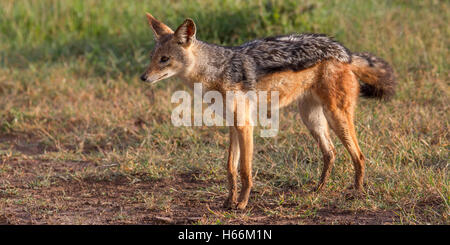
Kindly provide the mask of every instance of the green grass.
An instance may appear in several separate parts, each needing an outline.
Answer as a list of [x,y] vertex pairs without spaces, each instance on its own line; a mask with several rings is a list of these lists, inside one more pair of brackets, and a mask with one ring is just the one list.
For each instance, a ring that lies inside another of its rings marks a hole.
[[[314,216],[318,210],[332,207],[343,210],[395,211],[399,217],[398,222],[408,224],[449,224],[449,196],[449,91],[450,4],[446,1],[431,0],[419,1],[396,0],[392,1],[211,1],[131,1],[86,0],[74,1],[24,1],[2,0],[0,6],[0,164],[16,159],[33,159],[58,162],[85,161],[114,166],[105,170],[82,173],[72,178],[84,178],[88,175],[106,179],[112,174],[145,175],[145,181],[169,179],[178,174],[190,174],[200,180],[220,180],[223,184],[204,191],[226,193],[226,176],[224,166],[228,141],[227,128],[173,127],[170,121],[172,105],[168,99],[175,90],[186,89],[178,80],[170,79],[152,87],[139,83],[138,78],[148,63],[148,54],[154,43],[151,31],[146,24],[145,12],[149,12],[175,29],[187,16],[195,20],[198,29],[196,38],[217,44],[236,45],[253,38],[293,32],[320,32],[333,36],[353,51],[369,51],[389,61],[395,69],[399,85],[395,98],[389,103],[361,99],[356,113],[356,124],[361,147],[367,158],[366,198],[349,201],[341,194],[353,179],[353,171],[348,154],[335,137],[338,157],[330,180],[324,193],[313,196],[284,191],[293,188],[308,190],[319,177],[321,168],[321,154],[312,138],[302,124],[295,106],[287,107],[281,114],[280,132],[276,138],[262,138],[255,136],[256,153],[254,157],[255,189],[250,203],[264,201],[278,204],[279,208],[266,210],[267,216]],[[146,206],[160,208],[170,206],[172,198],[158,194],[138,193]],[[51,184],[49,173],[44,173],[43,178],[28,185],[33,188],[44,188]],[[7,185],[1,191],[12,192],[15,187]],[[297,208],[285,208],[286,204],[292,204]],[[120,214],[117,219],[127,219]]]

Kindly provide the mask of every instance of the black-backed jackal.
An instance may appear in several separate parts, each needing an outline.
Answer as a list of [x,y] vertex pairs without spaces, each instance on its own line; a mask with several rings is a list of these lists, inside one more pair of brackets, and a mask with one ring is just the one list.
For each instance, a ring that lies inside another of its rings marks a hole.
[[[174,31],[151,15],[147,14],[148,21],[156,39],[156,44],[151,54],[151,61],[147,70],[142,74],[141,79],[147,82],[154,82],[174,76],[178,77],[192,87],[194,83],[201,83],[206,90],[217,90],[225,96],[226,91],[277,91],[279,95],[279,107],[286,106],[294,101],[298,102],[300,114],[304,123],[318,143],[323,155],[323,170],[316,189],[320,190],[328,178],[335,160],[335,149],[331,140],[329,127],[333,130],[351,155],[355,171],[354,189],[358,191],[362,190],[365,167],[365,158],[358,145],[354,124],[354,112],[359,94],[370,97],[389,98],[394,94],[395,82],[392,68],[385,61],[368,53],[353,53],[339,43],[324,35],[318,34],[295,34],[265,38],[251,41],[237,47],[225,47],[206,43],[196,39],[196,27],[192,19],[187,19]],[[227,165],[229,184],[229,195],[224,204],[225,207],[244,209],[247,205],[252,184],[253,125],[247,124],[230,126],[230,141]],[[237,197],[237,174],[238,165],[242,184],[240,195]]]

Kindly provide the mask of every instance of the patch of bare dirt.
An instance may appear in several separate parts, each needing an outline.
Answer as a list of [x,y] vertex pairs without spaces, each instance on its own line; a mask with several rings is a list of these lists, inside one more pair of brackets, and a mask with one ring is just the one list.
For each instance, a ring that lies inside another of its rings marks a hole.
[[[280,208],[279,204],[258,203],[258,200],[252,200],[247,211],[226,210],[221,207],[227,193],[208,189],[214,184],[225,187],[226,183],[197,180],[188,174],[181,174],[165,179],[152,179],[140,174],[130,175],[112,172],[97,174],[102,172],[85,171],[89,169],[94,170],[103,167],[89,162],[50,162],[34,160],[21,161],[13,160],[1,164],[0,179],[0,224],[189,224],[196,223],[203,224],[207,223],[232,224],[385,224],[392,223],[396,218],[395,213],[387,211],[371,212],[365,211],[353,212],[331,208],[318,210],[314,216],[276,215],[268,215],[267,210]],[[285,209],[291,209],[294,214],[296,206],[291,204],[280,205]]]

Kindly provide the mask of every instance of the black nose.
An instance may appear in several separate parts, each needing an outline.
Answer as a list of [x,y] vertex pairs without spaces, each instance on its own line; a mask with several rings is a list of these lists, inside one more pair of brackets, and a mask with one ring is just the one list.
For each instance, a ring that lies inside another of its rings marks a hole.
[[147,74],[143,73],[145,74],[142,74],[140,78],[142,81],[146,81],[147,79]]

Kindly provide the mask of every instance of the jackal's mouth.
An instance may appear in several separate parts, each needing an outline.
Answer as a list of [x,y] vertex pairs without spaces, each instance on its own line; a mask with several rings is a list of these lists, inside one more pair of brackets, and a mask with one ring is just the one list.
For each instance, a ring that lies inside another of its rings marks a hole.
[[158,78],[154,81],[153,80],[152,84],[159,81],[168,75],[168,73],[167,73],[163,75]]

